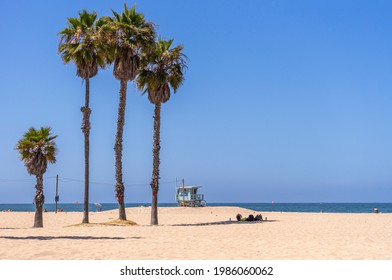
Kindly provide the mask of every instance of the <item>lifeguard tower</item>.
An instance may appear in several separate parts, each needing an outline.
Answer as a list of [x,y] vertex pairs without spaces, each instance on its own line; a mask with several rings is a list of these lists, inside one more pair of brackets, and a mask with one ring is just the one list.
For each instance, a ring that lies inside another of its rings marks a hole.
[[201,207],[206,206],[206,202],[204,199],[204,194],[198,194],[197,191],[202,187],[200,186],[184,186],[180,187],[176,187],[176,200],[178,204],[178,206],[189,207]]

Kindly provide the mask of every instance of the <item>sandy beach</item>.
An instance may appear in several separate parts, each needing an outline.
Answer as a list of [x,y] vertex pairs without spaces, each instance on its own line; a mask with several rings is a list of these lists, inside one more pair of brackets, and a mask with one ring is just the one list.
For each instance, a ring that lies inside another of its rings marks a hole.
[[120,259],[159,260],[163,259],[204,260],[218,259],[223,260],[239,259],[304,260],[392,260],[392,214],[338,214],[316,213],[261,213],[268,221],[258,222],[236,222],[235,215],[240,212],[244,217],[250,214],[259,214],[251,210],[235,207],[178,208],[177,207],[159,208],[159,226],[149,226],[150,207],[127,208],[127,219],[137,222],[137,226],[117,226],[100,224],[115,220],[118,216],[117,210],[90,213],[90,225],[79,226],[83,214],[79,212],[44,213],[44,228],[32,228],[34,212],[0,212],[0,259],[5,260],[113,260]]

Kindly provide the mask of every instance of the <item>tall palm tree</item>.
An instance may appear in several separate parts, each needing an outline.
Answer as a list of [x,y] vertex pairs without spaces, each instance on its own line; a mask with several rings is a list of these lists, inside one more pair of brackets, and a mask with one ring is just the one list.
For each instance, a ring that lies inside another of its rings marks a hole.
[[90,78],[94,77],[98,72],[99,67],[104,68],[110,58],[110,49],[102,41],[100,37],[101,33],[99,32],[101,28],[106,22],[104,18],[97,19],[97,12],[90,13],[85,10],[79,13],[79,18],[68,18],[68,27],[58,33],[61,35],[58,51],[61,55],[62,59],[66,64],[72,61],[75,63],[77,70],[77,75],[85,81],[86,90],[85,91],[85,104],[81,109],[83,116],[82,124],[81,128],[84,135],[85,159],[84,201],[84,211],[82,223],[89,223],[89,218],[88,213],[89,207],[89,155],[90,145],[89,141],[90,129],[90,119],[91,109],[89,108],[90,90]]
[[143,90],[143,94],[148,92],[148,98],[151,103],[155,105],[154,114],[154,127],[153,150],[153,162],[152,177],[151,181],[152,197],[151,224],[156,226],[158,223],[157,204],[158,200],[159,180],[160,150],[160,121],[161,105],[170,99],[170,93],[171,87],[175,93],[182,84],[184,80],[184,74],[183,72],[186,67],[186,56],[182,53],[183,47],[181,44],[171,49],[173,40],[166,41],[159,39],[156,43],[155,49],[147,59],[147,65],[140,73],[137,79],[138,89]]
[[20,154],[21,159],[23,160],[30,175],[36,175],[36,192],[34,200],[36,208],[34,223],[34,227],[43,227],[43,206],[44,202],[43,185],[43,175],[46,171],[48,163],[55,163],[56,161],[55,155],[56,149],[55,143],[53,140],[58,136],[51,136],[51,128],[47,127],[42,127],[38,130],[30,128],[17,143],[16,149]]
[[124,200],[124,187],[122,169],[123,132],[125,121],[126,95],[128,81],[134,80],[139,71],[141,58],[142,54],[148,51],[154,45],[155,33],[154,24],[146,21],[143,14],[136,12],[136,7],[128,9],[125,3],[123,13],[119,14],[112,10],[114,16],[108,19],[108,23],[105,29],[105,34],[108,41],[114,50],[114,66],[113,73],[116,79],[120,80],[120,96],[118,110],[117,129],[114,149],[115,153],[116,184],[115,189],[119,206],[119,220],[126,220]]

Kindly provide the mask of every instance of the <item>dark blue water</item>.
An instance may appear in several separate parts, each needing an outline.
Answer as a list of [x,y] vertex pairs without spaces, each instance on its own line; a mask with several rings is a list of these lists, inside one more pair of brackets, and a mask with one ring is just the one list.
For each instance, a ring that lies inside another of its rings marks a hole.
[[[267,203],[209,203],[208,206],[233,206],[245,208],[260,212],[305,212],[316,213],[320,212],[331,213],[372,213],[376,207],[380,213],[392,213],[392,203],[273,203],[275,204]],[[18,212],[25,211],[35,211],[35,204],[0,204],[0,211],[10,210]],[[60,203],[57,207],[67,212],[83,212],[83,204],[68,204]],[[118,205],[115,203],[102,203],[102,211],[117,209]],[[143,204],[127,203],[125,207],[133,207],[148,206],[151,204]],[[45,204],[44,208],[51,212],[55,211],[55,204]],[[161,207],[173,207],[178,204],[172,203],[163,203],[158,205]],[[97,207],[93,204],[89,204],[90,211],[97,211]]]

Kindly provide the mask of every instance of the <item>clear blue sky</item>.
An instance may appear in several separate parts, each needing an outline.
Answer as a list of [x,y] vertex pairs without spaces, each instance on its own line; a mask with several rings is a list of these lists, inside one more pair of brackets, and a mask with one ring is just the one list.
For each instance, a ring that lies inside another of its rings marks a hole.
[[[208,202],[358,202],[392,202],[392,26],[390,1],[314,1],[310,0],[196,1],[127,1],[129,6],[137,3],[137,10],[145,14],[146,19],[159,25],[158,31],[165,39],[174,38],[176,44],[183,44],[190,60],[185,83],[162,108],[160,202],[174,202],[174,185],[175,178],[185,178],[186,184],[202,185]],[[66,17],[75,17],[81,9],[96,10],[100,16],[111,15],[111,8],[121,12],[124,1],[26,1],[1,0],[0,4],[1,16],[0,121],[0,203],[32,203],[35,181],[28,173],[14,148],[18,140],[29,127],[51,126],[57,135],[57,163],[48,167],[44,184],[46,202],[53,202],[55,183],[54,176],[82,180],[84,172],[83,135],[80,129],[85,88],[73,64],[64,65],[57,53],[59,37],[56,32],[66,27]],[[105,184],[91,184],[91,202],[114,202],[114,141],[116,128],[119,82],[115,80],[110,67],[91,80],[91,181]],[[126,202],[150,202],[150,180],[152,165],[153,107],[130,81],[128,90],[123,159]],[[60,181],[60,202],[83,201],[83,182]]]

